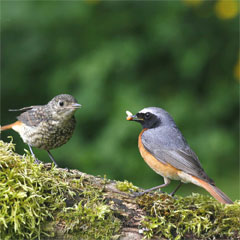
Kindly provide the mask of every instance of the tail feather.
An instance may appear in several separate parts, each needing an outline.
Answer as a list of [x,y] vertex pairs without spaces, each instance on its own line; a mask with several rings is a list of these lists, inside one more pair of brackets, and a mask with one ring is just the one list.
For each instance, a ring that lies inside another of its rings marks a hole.
[[6,130],[10,129],[15,126],[18,125],[22,124],[21,123],[20,121],[17,121],[13,123],[8,125],[2,126],[0,126],[0,132]]
[[215,199],[224,204],[233,204],[233,201],[224,193],[218,188],[217,187],[206,182],[200,179],[196,178],[195,178],[205,190],[209,192]]

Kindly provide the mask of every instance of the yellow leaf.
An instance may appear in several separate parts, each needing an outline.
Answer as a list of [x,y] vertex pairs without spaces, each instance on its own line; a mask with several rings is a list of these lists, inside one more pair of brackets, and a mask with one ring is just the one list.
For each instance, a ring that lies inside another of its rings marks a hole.
[[240,58],[239,58],[237,63],[234,68],[234,76],[240,83]]
[[219,17],[221,19],[230,19],[236,17],[239,11],[239,5],[238,0],[218,0],[215,6],[215,12],[218,18]]

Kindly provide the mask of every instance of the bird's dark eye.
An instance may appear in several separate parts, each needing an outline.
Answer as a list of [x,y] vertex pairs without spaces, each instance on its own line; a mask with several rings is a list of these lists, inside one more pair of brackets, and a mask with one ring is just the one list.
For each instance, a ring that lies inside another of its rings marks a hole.
[[64,105],[64,101],[59,101],[59,106],[63,107]]
[[148,111],[144,116],[145,119],[149,119],[151,116],[151,115]]

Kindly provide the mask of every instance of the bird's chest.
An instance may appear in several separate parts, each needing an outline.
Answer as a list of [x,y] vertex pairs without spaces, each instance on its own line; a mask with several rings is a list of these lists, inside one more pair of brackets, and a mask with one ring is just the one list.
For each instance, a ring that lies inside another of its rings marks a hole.
[[151,153],[147,151],[142,142],[141,138],[143,133],[146,129],[143,129],[139,136],[138,141],[138,145],[140,153],[144,160],[148,165],[151,168],[158,174],[164,177],[175,180],[180,180],[178,173],[179,170],[169,164],[165,164],[160,161],[154,157]]
[[70,120],[62,123],[59,123],[55,121],[51,120],[46,121],[42,121],[38,126],[34,127],[25,125],[24,130],[23,128],[22,134],[20,134],[24,141],[34,147],[35,147],[47,150],[53,149],[59,147],[67,142],[71,137],[73,133],[75,126],[75,121],[71,119]]

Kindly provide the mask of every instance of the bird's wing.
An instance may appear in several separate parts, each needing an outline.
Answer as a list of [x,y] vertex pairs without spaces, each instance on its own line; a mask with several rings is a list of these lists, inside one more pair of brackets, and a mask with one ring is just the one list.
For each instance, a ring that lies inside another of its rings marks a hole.
[[[43,107],[41,106],[32,106],[30,107],[22,108],[24,112],[17,117],[18,120],[29,126],[31,126],[35,127],[39,125],[42,121],[47,119],[47,117],[46,112],[45,112]],[[28,111],[25,111],[26,110]]]
[[[187,173],[197,177],[206,181],[213,184],[214,183],[207,175],[203,169],[199,161],[197,156],[191,149],[183,137],[179,138],[179,134],[178,136],[178,141],[182,139],[182,144],[178,142],[179,143],[175,145],[168,142],[168,145],[165,145],[163,142],[159,141],[151,141],[148,135],[148,138],[144,137],[142,137],[142,142],[144,146],[156,159],[165,164],[169,164],[174,167]],[[173,141],[173,135],[169,140],[169,141]]]
[[26,111],[31,109],[35,107],[39,107],[37,106],[27,106],[29,107],[25,107],[18,109],[9,109],[9,111]]

